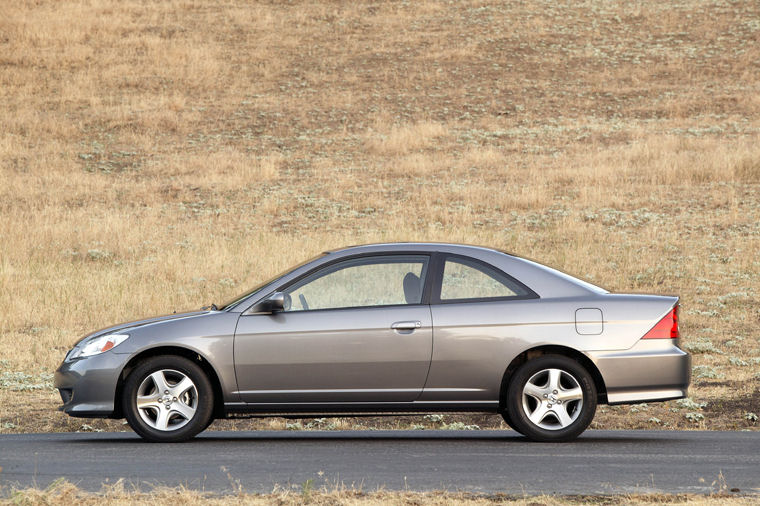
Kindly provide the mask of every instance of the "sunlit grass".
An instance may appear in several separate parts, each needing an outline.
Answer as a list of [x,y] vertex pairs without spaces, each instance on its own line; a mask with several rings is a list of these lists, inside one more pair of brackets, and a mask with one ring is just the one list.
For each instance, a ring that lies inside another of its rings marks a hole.
[[[217,303],[322,250],[372,241],[427,240],[481,244],[511,251],[576,274],[611,290],[680,294],[683,342],[694,351],[695,374],[691,397],[708,406],[691,412],[666,402],[642,409],[606,408],[595,418],[597,427],[758,428],[748,413],[760,413],[758,313],[760,229],[760,52],[757,2],[548,2],[513,4],[494,2],[324,3],[285,4],[80,1],[8,2],[0,19],[0,343],[7,377],[40,379],[51,372],[78,336],[111,323]],[[0,431],[73,429],[75,422],[18,415],[35,410],[25,396],[43,399],[44,413],[52,412],[56,402],[52,391],[0,389]]]

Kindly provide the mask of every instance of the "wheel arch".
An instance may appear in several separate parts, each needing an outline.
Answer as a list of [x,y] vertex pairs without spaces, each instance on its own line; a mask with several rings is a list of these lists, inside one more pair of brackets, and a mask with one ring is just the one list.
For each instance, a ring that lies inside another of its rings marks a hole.
[[560,345],[543,345],[526,350],[519,354],[511,361],[504,373],[501,384],[499,398],[499,409],[502,413],[506,408],[506,393],[512,376],[519,367],[530,360],[543,355],[553,354],[562,355],[575,360],[581,364],[589,373],[592,377],[597,391],[598,404],[607,404],[607,392],[604,380],[599,370],[590,358],[578,350],[568,347]]
[[214,394],[214,409],[213,414],[214,418],[220,418],[224,417],[224,404],[223,393],[218,375],[215,369],[207,359],[201,354],[195,350],[178,346],[161,346],[150,348],[142,351],[130,359],[121,371],[116,387],[114,399],[114,412],[111,418],[123,418],[124,416],[120,400],[123,394],[123,390],[126,379],[134,368],[145,359],[156,356],[169,355],[181,356],[197,364],[206,374],[212,386]]

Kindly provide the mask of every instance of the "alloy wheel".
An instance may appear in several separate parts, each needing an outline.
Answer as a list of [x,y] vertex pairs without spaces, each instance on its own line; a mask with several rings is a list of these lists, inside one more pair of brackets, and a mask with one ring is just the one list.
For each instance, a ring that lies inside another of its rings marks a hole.
[[136,397],[137,410],[142,421],[151,428],[161,431],[173,431],[181,428],[188,424],[194,417],[198,408],[198,391],[194,382],[185,374],[179,371],[171,369],[162,369],[153,372],[142,380],[137,390]]
[[568,427],[575,422],[582,412],[583,402],[583,391],[577,379],[567,371],[555,368],[541,370],[532,375],[525,384],[522,391],[522,407],[529,420],[536,426],[546,430],[560,430]]

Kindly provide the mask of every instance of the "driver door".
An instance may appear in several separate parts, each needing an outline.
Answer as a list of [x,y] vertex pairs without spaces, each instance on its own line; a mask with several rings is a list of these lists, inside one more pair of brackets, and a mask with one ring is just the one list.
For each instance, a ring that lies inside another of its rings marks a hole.
[[304,403],[411,402],[420,396],[428,373],[432,352],[432,323],[430,306],[422,299],[430,260],[428,255],[370,255],[343,260],[326,266],[278,290],[284,292],[286,301],[284,311],[268,314],[240,315],[235,338],[235,366],[241,400],[248,403]]

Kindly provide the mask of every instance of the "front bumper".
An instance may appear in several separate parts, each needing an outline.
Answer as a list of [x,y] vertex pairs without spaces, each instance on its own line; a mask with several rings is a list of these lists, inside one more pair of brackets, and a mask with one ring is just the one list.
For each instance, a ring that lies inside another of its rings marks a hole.
[[115,395],[119,376],[130,355],[106,352],[101,354],[72,361],[62,363],[54,375],[54,386],[60,391],[63,403],[58,409],[71,416],[91,418],[105,418],[112,417],[115,411]]
[[595,363],[601,374],[607,390],[607,403],[612,404],[635,403],[683,398],[687,396],[691,377],[691,356],[678,347],[678,341],[674,339],[649,339],[638,341],[631,349],[621,351],[585,352],[588,357]]

